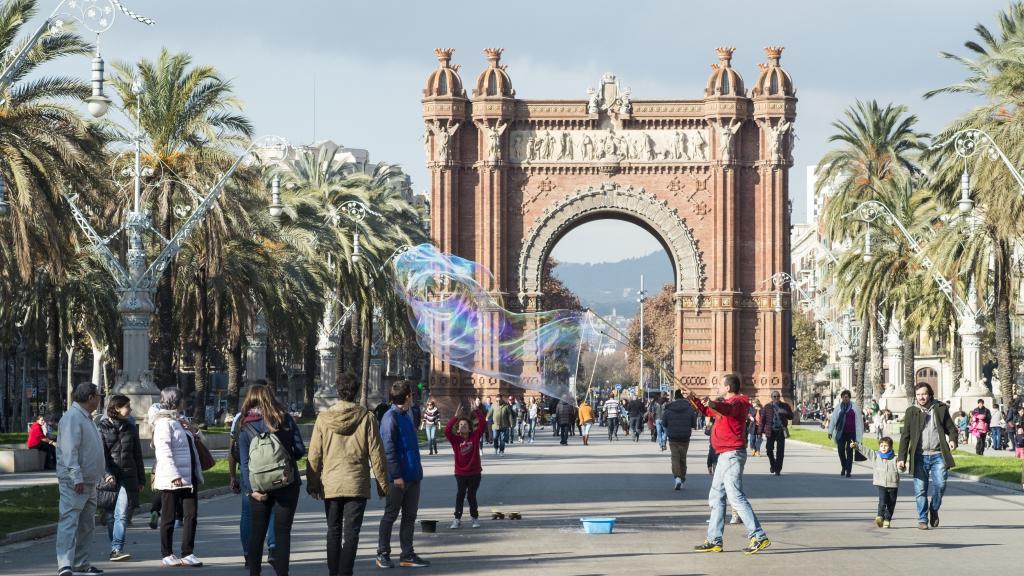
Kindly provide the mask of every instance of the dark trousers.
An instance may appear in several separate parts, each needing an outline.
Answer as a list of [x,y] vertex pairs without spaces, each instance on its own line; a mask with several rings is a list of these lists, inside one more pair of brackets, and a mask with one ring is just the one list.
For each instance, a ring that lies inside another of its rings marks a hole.
[[877,515],[885,520],[891,520],[897,499],[898,488],[889,488],[877,486],[879,497]]
[[573,425],[571,424],[559,424],[558,429],[559,427],[560,439],[560,444],[567,445],[567,442],[570,430]]
[[766,449],[770,465],[770,471],[773,473],[782,471],[785,449],[785,433],[781,431],[775,431],[767,438]]
[[380,522],[377,554],[390,554],[392,549],[390,545],[393,525],[400,512],[402,517],[400,527],[400,543],[402,551],[402,557],[409,557],[414,553],[413,538],[420,494],[421,482],[405,482],[404,488],[400,488],[392,482],[387,498],[384,514]]
[[493,445],[496,452],[504,453],[506,442],[506,437],[507,429],[500,429],[493,432]]
[[982,433],[978,435],[976,445],[976,455],[983,455],[986,445],[986,433]]
[[[191,487],[174,490],[165,490],[161,492],[160,538],[162,558],[173,554],[173,535],[176,518],[175,510],[179,508],[182,512],[182,522],[183,528],[180,558],[193,554],[197,521],[197,498],[196,493]],[[262,550],[262,546],[257,544],[257,549]]]
[[481,480],[481,475],[478,474],[470,476],[455,476],[457,483],[457,494],[454,515],[455,519],[461,519],[463,514],[463,508],[464,500],[468,499],[471,518],[475,519],[479,518],[477,497],[477,493]]
[[278,575],[283,576],[288,574],[290,558],[290,535],[300,492],[300,483],[296,482],[288,486],[267,492],[265,501],[259,501],[250,497],[251,520],[250,539],[248,547],[248,560],[250,575],[261,575],[263,543],[269,524],[272,511],[274,522],[273,529],[275,542],[273,567]]
[[327,548],[328,568],[330,576],[349,576],[353,574],[353,568],[358,546],[360,532],[367,500],[366,498],[350,497],[326,498],[324,503],[327,520]]
[[669,439],[668,444],[671,456],[671,464],[673,476],[685,481],[687,469],[686,463],[689,441],[677,441]]
[[638,416],[629,416],[629,425],[630,431],[633,436],[634,440],[637,441],[641,433],[642,423],[642,418]]
[[54,445],[43,442],[39,442],[38,444],[32,447],[32,448],[45,454],[44,465],[44,469],[47,470],[55,469],[56,465],[56,450]]
[[837,441],[837,447],[841,464],[842,472],[847,473],[852,472],[853,458],[854,460],[853,451],[849,444],[855,439],[853,434],[848,435],[844,432],[839,434]]
[[607,421],[608,425],[608,438],[610,442],[613,437],[618,437],[619,419],[618,417],[608,417]]

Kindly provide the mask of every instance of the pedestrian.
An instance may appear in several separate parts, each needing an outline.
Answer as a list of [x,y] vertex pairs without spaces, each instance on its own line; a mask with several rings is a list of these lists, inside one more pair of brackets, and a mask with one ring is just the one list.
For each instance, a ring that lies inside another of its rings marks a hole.
[[[160,518],[162,511],[162,494],[159,489],[153,486],[151,490],[150,515],[148,527],[152,530],[158,530]],[[163,409],[162,404],[158,401],[152,403],[147,412],[147,422],[152,430],[157,413]],[[176,518],[180,520],[182,515],[180,510],[176,510]],[[151,471],[151,477],[155,477],[155,463]]]
[[611,441],[618,438],[619,418],[619,410],[620,406],[618,402],[614,397],[610,396],[604,403],[604,413],[605,413],[608,425],[608,440]]
[[239,449],[242,492],[250,500],[251,520],[247,562],[251,576],[260,575],[262,565],[262,546],[273,515],[274,551],[273,558],[269,562],[279,576],[288,575],[290,563],[290,536],[301,488],[301,479],[296,462],[307,453],[298,425],[290,414],[277,401],[267,386],[252,384],[249,389],[241,409],[243,419],[239,429]]
[[531,397],[528,412],[528,431],[529,443],[534,443],[536,429],[538,424],[539,412],[540,407],[536,397]]
[[504,397],[499,396],[497,403],[492,404],[487,416],[491,424],[493,439],[493,443],[495,455],[503,456],[505,451],[508,430],[512,427],[512,416],[511,411]]
[[59,421],[57,452],[57,470],[59,502],[59,516],[55,546],[59,576],[71,576],[75,574],[102,574],[103,571],[91,565],[89,555],[95,524],[96,498],[96,485],[103,478],[105,458],[101,436],[92,419],[92,413],[100,406],[99,388],[93,383],[80,383],[72,391],[73,404]]
[[[168,387],[161,390],[161,408],[155,413],[153,421],[153,442],[155,455],[154,478],[154,488],[161,490],[160,536],[162,563],[165,567],[177,566],[196,567],[202,566],[202,561],[193,554],[197,522],[198,488],[204,481],[194,437],[197,431],[190,421],[181,414],[184,404],[183,395],[178,387]],[[173,554],[173,535],[176,519],[176,511],[180,507],[182,514],[182,537],[179,557]]]
[[[241,502],[241,513],[239,517],[239,532],[245,568],[249,568],[249,542],[251,537],[252,515],[249,495],[243,493],[242,484],[235,471],[240,465],[239,433],[244,420],[244,414],[240,411],[233,417],[229,432],[228,470],[229,484],[233,493],[242,495]],[[276,543],[273,528],[275,518],[272,510],[271,516],[267,524],[267,529],[265,533],[265,543],[267,550],[267,564],[274,564]],[[266,380],[258,379],[253,383],[266,386]]]
[[477,492],[481,482],[482,466],[479,453],[475,448],[486,425],[486,420],[482,413],[475,411],[476,422],[463,414],[461,403],[454,416],[447,423],[444,433],[454,451],[454,474],[457,485],[457,493],[453,520],[449,529],[460,529],[464,500],[468,500],[470,509],[471,525],[474,529],[480,526]]
[[1015,457],[1019,459],[1024,459],[1024,425],[1020,425],[1016,428],[1015,443]]
[[747,419],[748,446],[752,452],[752,456],[757,457],[761,455],[761,448],[762,438],[760,430],[761,408],[760,400],[754,399],[750,412]]
[[989,431],[992,419],[991,412],[985,406],[983,399],[978,399],[976,408],[971,412],[969,428],[971,435],[975,437],[976,443],[975,449],[977,455],[983,455],[986,443],[986,437]]
[[388,492],[386,457],[375,416],[356,402],[360,385],[353,374],[345,371],[337,382],[338,401],[329,409],[318,414],[310,440],[307,462],[307,491],[314,499],[323,500],[327,523],[327,550],[328,572],[331,576],[351,576],[353,572],[366,505],[370,495],[370,469],[372,465],[378,495],[383,498]]
[[696,552],[721,552],[723,548],[723,538],[727,498],[748,530],[749,545],[743,550],[747,554],[753,554],[768,547],[771,543],[761,526],[743,490],[742,475],[747,457],[745,431],[747,418],[750,412],[750,402],[745,395],[740,394],[741,381],[738,375],[730,374],[723,377],[721,384],[722,401],[712,401],[706,406],[691,392],[690,399],[698,410],[708,416],[715,414],[717,419],[712,431],[711,442],[718,456],[709,494],[709,501],[712,511],[705,542],[695,547]]
[[852,467],[854,460],[853,450],[850,446],[851,442],[862,443],[863,431],[863,422],[856,405],[851,399],[851,394],[849,390],[843,390],[840,394],[840,402],[835,407],[829,419],[828,432],[828,437],[836,443],[841,465],[841,475],[850,478],[852,473]]
[[568,437],[571,429],[575,424],[577,420],[576,408],[570,403],[563,400],[557,405],[556,416],[560,438],[560,445],[568,445]]
[[123,395],[113,395],[108,399],[106,412],[97,425],[102,439],[107,475],[113,478],[115,490],[109,506],[99,506],[106,510],[106,526],[111,545],[109,557],[110,561],[124,561],[130,559],[132,555],[124,550],[128,515],[138,504],[139,497],[145,485],[146,477],[138,430],[131,416],[130,399]]
[[527,408],[523,398],[521,397],[516,399],[515,404],[516,421],[515,426],[515,433],[520,443],[525,443],[526,439],[526,423],[528,416]]
[[992,440],[992,446],[994,450],[1003,450],[1003,431],[1006,424],[1005,416],[1001,407],[994,402],[992,411],[990,431]]
[[664,421],[665,411],[668,402],[668,394],[662,393],[654,404],[654,415],[657,439],[661,451],[666,451],[667,437]]
[[438,453],[437,444],[437,435],[440,417],[439,410],[436,406],[435,402],[432,398],[428,403],[427,408],[423,413],[421,428],[425,431],[428,445],[428,455],[433,455]]
[[594,423],[594,413],[593,408],[585,398],[580,399],[578,410],[578,415],[577,420],[581,428],[581,436],[584,445],[589,445],[589,437],[590,431]]
[[392,384],[388,394],[391,404],[381,423],[381,435],[387,462],[387,474],[390,485],[388,489],[385,510],[380,523],[376,561],[379,568],[392,568],[396,565],[391,559],[391,540],[393,525],[401,512],[400,538],[401,550],[399,565],[403,567],[425,567],[431,564],[414,553],[413,539],[423,474],[416,428],[409,412],[412,402],[412,395],[409,380],[400,380]]
[[785,441],[789,434],[788,423],[793,419],[793,411],[789,404],[782,401],[780,392],[775,390],[771,392],[771,401],[762,408],[760,414],[760,432],[766,438],[766,449],[770,465],[770,473],[780,476],[782,470],[785,451]]
[[897,499],[900,478],[899,469],[893,448],[892,438],[885,436],[879,442],[879,450],[876,452],[855,442],[850,443],[852,448],[866,457],[873,467],[873,485],[878,488],[878,503],[875,521],[876,526],[882,528],[890,528],[892,518]]
[[44,470],[52,470],[56,468],[56,441],[50,438],[47,433],[48,427],[45,414],[39,414],[36,419],[30,426],[26,444],[27,449],[34,449],[44,454]]
[[671,459],[671,468],[674,480],[674,490],[680,490],[686,480],[686,460],[691,434],[696,422],[696,412],[689,401],[683,398],[682,392],[678,389],[674,392],[675,398],[671,403],[662,403],[662,422],[659,437],[665,437],[670,451]]
[[644,419],[645,409],[643,402],[639,397],[634,397],[627,403],[626,410],[629,421],[629,432],[632,434],[634,442],[639,442],[639,438],[642,428]]
[[917,384],[915,391],[915,404],[907,408],[904,417],[899,448],[898,463],[900,471],[907,471],[914,476],[914,487],[919,521],[918,528],[924,530],[939,526],[939,512],[949,469],[955,465],[952,453],[956,448],[956,429],[949,413],[947,405],[934,399],[934,393],[930,385],[922,382]]
[[551,397],[548,403],[548,412],[554,438],[560,436],[560,430],[557,418],[557,412],[560,402],[559,398]]

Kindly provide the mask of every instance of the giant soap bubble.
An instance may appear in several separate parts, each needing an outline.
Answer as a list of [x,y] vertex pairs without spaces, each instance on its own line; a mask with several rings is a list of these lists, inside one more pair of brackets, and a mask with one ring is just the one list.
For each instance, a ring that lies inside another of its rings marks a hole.
[[410,307],[410,320],[416,332],[419,346],[435,357],[468,372],[494,377],[516,386],[536,391],[571,402],[585,391],[576,387],[577,365],[584,341],[592,341],[595,330],[583,312],[558,310],[529,313],[514,313],[503,308],[500,297],[489,292],[484,286],[495,284],[488,270],[472,261],[439,251],[431,244],[422,244],[399,255],[395,261],[396,289]]

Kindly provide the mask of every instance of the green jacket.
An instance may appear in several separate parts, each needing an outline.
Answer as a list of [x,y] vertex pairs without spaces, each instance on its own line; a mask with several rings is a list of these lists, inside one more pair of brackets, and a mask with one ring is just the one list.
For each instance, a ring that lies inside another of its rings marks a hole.
[[[900,440],[900,448],[897,460],[902,463],[906,463],[908,475],[913,475],[916,456],[919,452],[924,424],[922,409],[915,403],[906,409]],[[948,443],[957,441],[957,429],[949,413],[949,407],[944,403],[932,400],[933,415],[938,425],[940,439],[939,444],[940,450],[947,469],[956,466]]]
[[492,421],[492,429],[495,431],[512,428],[512,416],[510,408],[507,404],[503,404],[495,402],[486,416]]

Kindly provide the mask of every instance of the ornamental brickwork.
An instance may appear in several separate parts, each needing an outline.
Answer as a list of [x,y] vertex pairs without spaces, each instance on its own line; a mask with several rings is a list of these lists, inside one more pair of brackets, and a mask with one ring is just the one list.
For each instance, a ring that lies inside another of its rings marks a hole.
[[[699,394],[712,394],[722,376],[733,371],[743,376],[745,392],[766,400],[772,390],[790,391],[790,299],[768,280],[774,273],[789,270],[789,173],[797,99],[791,78],[780,65],[782,47],[769,47],[757,81],[748,94],[740,75],[731,65],[734,48],[719,48],[702,98],[693,100],[637,100],[612,74],[607,74],[579,100],[519,100],[499,49],[485,49],[486,66],[468,94],[450,49],[437,49],[438,66],[430,75],[422,95],[426,162],[431,171],[431,232],[438,249],[477,261],[493,273],[492,291],[500,294],[507,308],[518,310],[543,310],[541,267],[558,240],[577,225],[609,217],[636,223],[658,238],[671,258],[675,271],[677,344],[674,357],[675,376]],[[432,394],[441,400],[517,392],[495,379],[462,372],[435,358],[430,377]]]

